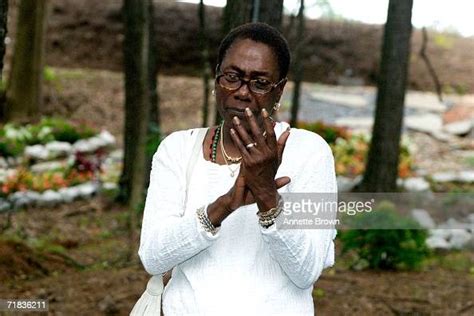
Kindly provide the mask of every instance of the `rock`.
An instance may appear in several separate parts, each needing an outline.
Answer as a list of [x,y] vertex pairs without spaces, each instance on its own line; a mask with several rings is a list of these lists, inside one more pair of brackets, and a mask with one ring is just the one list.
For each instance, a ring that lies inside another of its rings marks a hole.
[[339,106],[343,106],[355,108],[363,108],[367,107],[371,103],[367,99],[360,95],[345,93],[339,93],[318,91],[311,93],[311,99],[321,102],[332,104]]
[[355,178],[354,179],[342,176],[338,176],[337,179],[338,192],[349,192],[362,180],[362,176],[358,176]]
[[91,151],[91,147],[88,141],[86,140],[77,140],[73,145],[73,150],[75,151],[87,153]]
[[443,120],[444,124],[448,124],[474,118],[474,106],[473,104],[469,104],[465,103],[467,104],[456,104],[454,105],[448,110],[443,114]]
[[335,125],[340,126],[351,128],[356,128],[371,129],[373,124],[373,118],[371,117],[343,117],[335,120]]
[[24,154],[29,157],[37,159],[44,160],[48,159],[49,155],[49,150],[47,150],[45,146],[41,145],[37,144],[39,145],[29,146],[28,145],[25,149]]
[[430,187],[429,183],[423,178],[419,177],[416,177],[412,178],[408,178],[404,180],[403,185],[406,190],[410,192],[412,192],[429,191]]
[[79,191],[80,196],[84,198],[87,198],[91,196],[95,193],[96,193],[98,189],[98,185],[94,183],[90,182],[88,182],[77,186],[76,187]]
[[53,141],[45,145],[46,149],[50,151],[51,154],[55,157],[61,156],[65,156],[69,155],[72,151],[73,147],[70,143],[64,142]]
[[451,236],[450,231],[447,229],[442,229],[438,227],[439,228],[429,229],[429,233],[430,237],[437,237],[442,238],[446,240]]
[[61,168],[64,167],[64,163],[57,161],[49,161],[47,162],[43,162],[32,165],[31,168],[30,168],[32,172],[39,173]]
[[101,148],[107,145],[105,141],[102,139],[98,137],[93,137],[88,139],[89,147],[89,152],[93,152],[100,148]]
[[11,204],[6,200],[2,198],[0,198],[0,213],[3,212],[7,211],[11,209]]
[[423,209],[413,209],[411,212],[413,218],[419,223],[421,227],[429,229],[435,228],[437,226],[436,225],[433,219],[427,211]]
[[432,236],[428,238],[425,240],[427,246],[432,249],[449,249],[451,245],[443,238],[442,238],[438,236]]
[[61,196],[62,200],[66,202],[70,202],[74,200],[80,196],[80,191],[78,188],[74,187],[69,187],[67,188],[62,188],[58,190],[58,192]]
[[442,142],[452,142],[454,136],[442,130],[434,130],[429,134],[437,140],[441,141]]
[[472,213],[467,216],[467,221],[471,223],[472,224],[474,224],[474,213]]
[[29,190],[25,192],[25,196],[30,200],[30,204],[37,204],[38,202],[41,198],[41,194],[38,192]]
[[444,112],[446,109],[446,105],[439,101],[436,95],[422,92],[412,91],[407,91],[405,103],[407,108],[417,109],[421,111],[438,112]]
[[456,181],[457,177],[457,174],[454,172],[440,172],[432,175],[431,177],[433,180],[434,181],[439,183],[452,182]]
[[123,160],[124,153],[122,149],[117,149],[110,153],[109,158],[113,160],[115,162],[122,162]]
[[9,168],[8,167],[8,164],[5,158],[4,157],[0,157],[0,168],[5,169]]
[[116,141],[114,136],[112,134],[105,130],[104,130],[97,136],[100,138],[101,138],[106,146],[114,145]]
[[405,126],[409,129],[413,130],[427,133],[431,134],[432,132],[441,131],[442,127],[442,120],[439,115],[431,114],[423,114],[419,115],[413,115],[405,117]]
[[8,199],[11,203],[14,209],[17,209],[25,207],[36,203],[40,194],[36,192],[32,191],[18,191],[8,196]]
[[63,202],[61,195],[61,194],[55,191],[51,190],[48,190],[42,193],[41,196],[38,202],[38,205],[43,206],[53,206],[62,202]]
[[[111,182],[105,182],[104,184],[103,182],[102,189],[105,190],[113,190],[118,189],[118,184]],[[338,182],[338,186],[339,188],[339,184]]]
[[470,242],[471,239],[473,238],[471,234],[467,231],[463,229],[455,229],[451,230],[451,236],[449,240],[449,243],[452,248],[457,249],[461,249]]
[[457,180],[461,182],[468,183],[474,183],[474,170],[467,170],[459,172],[458,178]]
[[458,136],[464,136],[469,134],[473,127],[473,121],[469,119],[467,120],[466,120],[450,123],[446,125],[443,126],[443,130],[450,134]]

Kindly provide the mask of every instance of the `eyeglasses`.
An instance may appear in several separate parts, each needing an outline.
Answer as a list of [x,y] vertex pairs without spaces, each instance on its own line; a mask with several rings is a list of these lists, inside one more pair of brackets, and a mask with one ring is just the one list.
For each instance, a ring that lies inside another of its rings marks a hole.
[[258,94],[264,94],[268,93],[274,89],[286,80],[286,78],[281,79],[278,83],[274,83],[265,79],[260,78],[247,80],[239,76],[235,73],[228,72],[216,76],[216,81],[218,85],[227,90],[235,91],[241,88],[244,83],[246,84],[251,92]]

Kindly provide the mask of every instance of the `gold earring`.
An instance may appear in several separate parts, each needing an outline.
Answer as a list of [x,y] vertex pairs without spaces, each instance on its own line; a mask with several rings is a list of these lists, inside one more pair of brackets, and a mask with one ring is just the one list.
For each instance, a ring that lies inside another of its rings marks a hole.
[[278,111],[281,105],[280,102],[276,102],[273,108],[274,111]]

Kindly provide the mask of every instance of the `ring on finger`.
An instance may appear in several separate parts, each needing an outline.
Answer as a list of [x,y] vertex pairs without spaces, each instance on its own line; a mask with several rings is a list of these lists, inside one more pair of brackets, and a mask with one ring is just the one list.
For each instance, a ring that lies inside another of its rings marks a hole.
[[257,143],[253,142],[255,143],[250,143],[245,146],[248,150],[249,149],[253,147],[257,146]]

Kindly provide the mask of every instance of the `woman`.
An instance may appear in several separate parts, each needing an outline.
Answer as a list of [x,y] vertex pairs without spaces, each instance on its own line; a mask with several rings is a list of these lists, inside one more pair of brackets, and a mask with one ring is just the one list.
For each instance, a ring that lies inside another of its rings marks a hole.
[[[215,91],[216,104],[224,120],[221,125],[208,128],[201,143],[199,129],[174,132],[163,140],[154,156],[142,227],[139,255],[147,272],[154,275],[173,269],[171,279],[165,288],[162,299],[164,315],[314,315],[312,295],[313,284],[324,268],[333,264],[335,231],[328,229],[279,229],[275,223],[283,208],[280,192],[336,192],[333,156],[325,140],[313,133],[289,127],[286,123],[272,121],[270,114],[277,109],[286,81],[290,59],[287,42],[276,29],[261,23],[250,23],[232,30],[221,43],[216,70]],[[199,149],[197,155],[193,155],[193,147]]]

